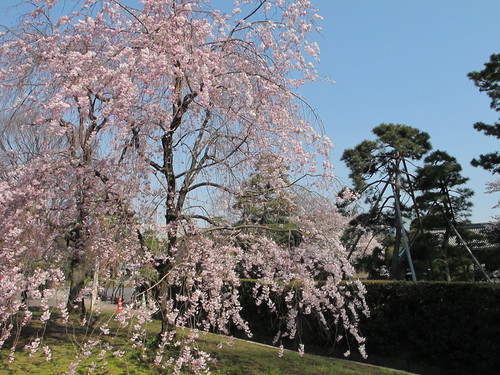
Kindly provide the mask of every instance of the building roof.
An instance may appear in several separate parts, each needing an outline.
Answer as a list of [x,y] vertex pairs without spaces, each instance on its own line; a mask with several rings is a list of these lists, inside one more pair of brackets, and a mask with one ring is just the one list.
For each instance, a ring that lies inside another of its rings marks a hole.
[[[475,251],[494,250],[500,250],[500,235],[498,235],[500,228],[499,223],[471,223],[457,226],[457,230],[462,234],[462,232],[468,232],[467,236],[462,235],[462,236],[471,250]],[[449,245],[454,246],[463,246],[458,238],[455,234],[451,234],[449,241]],[[446,229],[436,229],[431,231],[433,233],[443,235],[445,230]],[[493,235],[496,231],[497,235]]]

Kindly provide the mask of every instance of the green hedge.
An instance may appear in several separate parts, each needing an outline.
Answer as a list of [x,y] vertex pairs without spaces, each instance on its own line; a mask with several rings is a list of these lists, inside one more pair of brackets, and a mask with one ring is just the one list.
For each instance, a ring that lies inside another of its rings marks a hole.
[[[401,368],[405,370],[431,374],[500,374],[500,285],[480,283],[402,282],[366,282],[367,300],[371,310],[370,318],[361,320],[360,328],[367,341],[368,362]],[[242,290],[245,315],[256,334],[255,340],[270,343],[274,334],[282,321],[277,315],[270,314],[265,306],[255,307],[248,295],[252,283],[246,282]],[[347,343],[343,341],[332,350],[333,345],[325,335],[319,334],[320,328],[313,318],[307,318],[302,321],[302,333],[301,338],[309,352],[337,355],[345,350]]]
[[363,320],[361,327],[364,334],[367,338],[367,351],[381,356],[401,358],[409,363],[440,369],[439,373],[460,374],[497,374],[500,369],[500,284],[419,282],[415,283],[399,282],[397,283],[367,283],[367,300],[372,312],[370,319]]

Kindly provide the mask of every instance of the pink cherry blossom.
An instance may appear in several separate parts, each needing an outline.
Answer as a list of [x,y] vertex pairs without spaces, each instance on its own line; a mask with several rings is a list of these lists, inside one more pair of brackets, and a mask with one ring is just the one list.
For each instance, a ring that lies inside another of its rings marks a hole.
[[[320,50],[312,34],[321,18],[308,0],[239,1],[226,11],[214,10],[207,0],[142,0],[134,7],[116,0],[85,0],[80,9],[66,9],[59,0],[37,0],[18,26],[1,35],[0,81],[14,146],[0,155],[1,178],[0,183],[0,348],[11,334],[10,317],[23,310],[27,325],[32,317],[22,295],[41,301],[43,322],[53,318],[50,302],[68,279],[70,291],[67,303],[57,305],[65,322],[75,305],[82,314],[82,325],[90,324],[84,308],[86,293],[94,294],[112,279],[126,279],[131,287],[143,286],[144,303],[129,304],[114,318],[128,329],[132,348],[144,347],[148,333],[146,327],[156,313],[163,317],[160,341],[152,356],[155,365],[178,373],[189,367],[196,373],[209,373],[210,355],[190,346],[203,332],[214,331],[229,336],[231,325],[251,336],[251,328],[242,316],[241,277],[255,278],[254,302],[275,311],[280,304],[279,295],[286,295],[283,315],[287,321],[275,337],[277,344],[297,336],[299,316],[315,314],[327,331],[332,319],[342,333],[355,338],[364,354],[363,339],[356,330],[360,314],[368,314],[361,283],[340,283],[354,274],[339,237],[347,219],[326,202],[313,209],[299,203],[298,182],[312,191],[329,192],[335,183],[329,158],[332,142],[322,134],[315,114],[300,95],[300,86],[321,79],[316,67]],[[231,208],[257,164],[265,177],[262,183],[296,211],[290,218],[304,240],[296,247],[276,243],[269,231],[285,229],[255,225],[234,225]],[[105,322],[84,342],[68,373],[75,373],[84,360],[122,352],[104,345],[101,335],[114,335]],[[165,349],[169,345],[179,346],[178,356],[169,357]],[[147,228],[153,228],[157,247],[148,242]],[[43,341],[29,343],[25,350],[35,351]],[[189,335],[176,335],[173,328],[189,330]],[[41,345],[47,358],[51,357],[50,348]],[[89,278],[99,285],[84,285]]]

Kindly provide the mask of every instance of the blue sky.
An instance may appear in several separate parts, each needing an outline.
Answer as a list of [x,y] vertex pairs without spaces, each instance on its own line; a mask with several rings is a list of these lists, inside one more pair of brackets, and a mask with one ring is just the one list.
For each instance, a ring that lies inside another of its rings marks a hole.
[[[476,192],[472,220],[476,222],[489,221],[491,216],[500,213],[500,209],[492,209],[500,195],[484,195],[485,183],[495,178],[487,172],[470,166],[470,160],[481,153],[496,151],[499,145],[498,140],[483,135],[472,128],[473,123],[478,121],[493,123],[499,115],[489,108],[489,98],[478,90],[466,76],[468,72],[481,69],[492,53],[500,53],[500,0],[311,0],[325,18],[321,34],[316,38],[322,50],[320,72],[336,81],[336,85],[314,84],[302,92],[321,117],[327,134],[336,146],[331,158],[339,178],[348,185],[348,171],[340,160],[343,150],[354,146],[365,139],[372,139],[371,129],[383,122],[407,124],[429,133],[434,149],[443,149],[458,159],[463,168],[463,175],[472,179],[467,186]],[[17,15],[15,11],[4,12],[6,8],[19,0],[0,0],[0,24],[11,23]],[[213,0],[213,7],[219,2],[228,0]]]
[[463,175],[471,179],[467,186],[476,192],[472,220],[478,222],[489,221],[492,215],[499,214],[500,209],[492,209],[500,194],[484,194],[485,182],[495,180],[490,173],[470,166],[470,160],[482,153],[498,150],[499,141],[473,130],[473,123],[480,121],[493,124],[499,115],[489,107],[489,98],[478,90],[466,76],[468,72],[481,69],[492,53],[500,53],[500,0],[417,0],[315,0],[314,4],[325,18],[322,34],[318,39],[322,52],[319,70],[336,81],[335,85],[314,85],[303,92],[320,115],[327,133],[335,145],[333,160],[339,178],[348,183],[348,171],[340,160],[343,150],[353,147],[365,139],[374,139],[370,130],[381,123],[402,123],[430,133],[433,148],[444,150],[457,159],[463,168]]

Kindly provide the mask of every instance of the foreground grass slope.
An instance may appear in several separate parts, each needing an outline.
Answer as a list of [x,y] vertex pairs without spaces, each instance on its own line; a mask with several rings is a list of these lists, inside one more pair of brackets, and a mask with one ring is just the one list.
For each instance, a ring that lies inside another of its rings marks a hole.
[[[212,365],[212,374],[219,375],[328,375],[332,374],[339,375],[402,375],[407,373],[400,371],[367,365],[344,360],[310,355],[299,356],[297,352],[285,351],[283,357],[278,356],[279,349],[236,339],[228,346],[227,338],[211,334],[202,334],[197,344],[199,348],[212,354],[218,361]],[[89,330],[75,323],[67,325],[53,322],[47,326],[33,326],[20,337],[18,347],[22,348],[28,342],[44,333],[44,343],[52,348],[54,358],[48,363],[41,349],[32,358],[23,350],[16,351],[16,360],[9,364],[7,360],[8,350],[0,351],[0,375],[13,375],[27,374],[48,375],[65,374],[83,342],[89,338]],[[124,350],[126,354],[121,358],[108,355],[98,362],[92,373],[102,375],[152,375],[168,373],[153,366],[150,362],[142,360],[142,349],[134,349],[126,339],[124,330],[115,335],[105,338],[116,349]],[[88,374],[90,362],[83,361],[76,374]],[[153,322],[149,327],[154,333],[158,328],[158,322]]]

